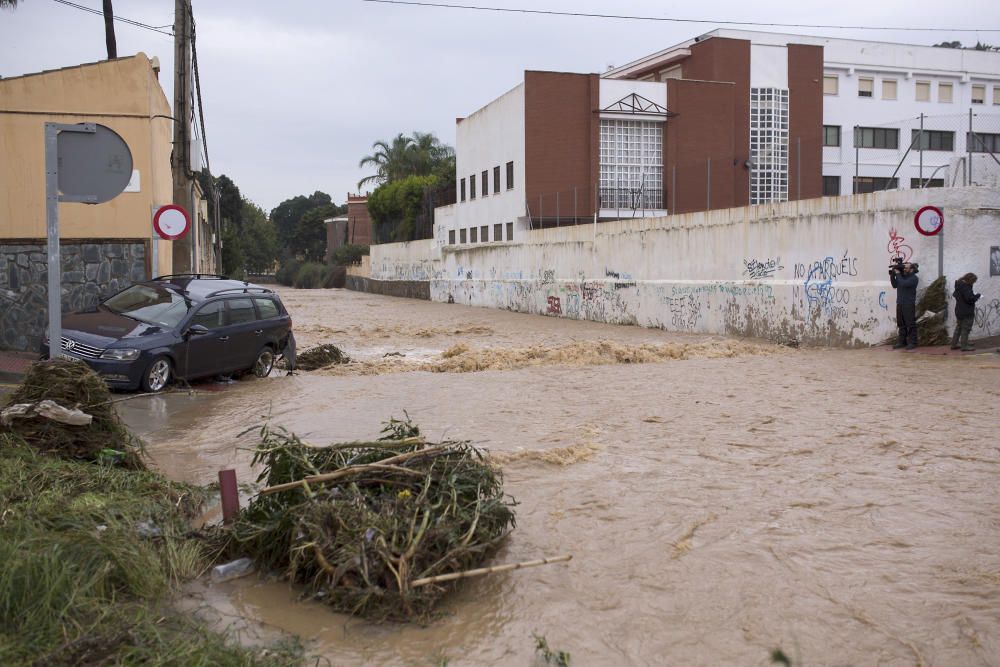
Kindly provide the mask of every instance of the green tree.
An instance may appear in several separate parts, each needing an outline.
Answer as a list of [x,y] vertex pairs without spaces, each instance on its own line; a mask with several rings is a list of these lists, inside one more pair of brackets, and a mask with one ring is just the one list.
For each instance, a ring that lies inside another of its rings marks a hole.
[[301,217],[296,226],[289,248],[295,256],[306,261],[323,261],[326,253],[327,241],[325,219],[335,217],[339,212],[339,207],[329,204],[310,209]]
[[275,228],[280,245],[285,248],[289,248],[296,233],[298,224],[304,215],[313,208],[332,204],[332,198],[327,194],[317,190],[310,196],[300,195],[284,201],[271,211],[270,219]]
[[279,246],[276,232],[273,225],[268,219],[263,209],[251,201],[244,199],[242,205],[241,244],[247,272],[258,274],[270,273],[274,268],[278,256]]
[[381,241],[407,241],[413,239],[414,223],[423,209],[426,192],[436,187],[439,179],[433,175],[424,176],[411,176],[379,186],[368,198],[368,210],[374,224],[377,238]]

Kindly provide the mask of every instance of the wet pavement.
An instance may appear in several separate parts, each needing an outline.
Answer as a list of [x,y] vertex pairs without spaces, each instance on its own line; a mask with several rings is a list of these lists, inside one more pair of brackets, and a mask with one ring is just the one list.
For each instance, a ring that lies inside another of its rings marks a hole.
[[246,641],[264,641],[278,628],[299,634],[334,664],[429,665],[531,665],[536,632],[579,665],[769,664],[770,650],[780,647],[799,663],[815,665],[995,664],[1000,653],[1000,448],[1000,354],[938,356],[869,350],[791,349],[762,342],[678,334],[333,290],[283,291],[301,349],[323,342],[338,344],[359,363],[311,373],[247,380],[120,403],[123,417],[145,439],[157,467],[175,479],[211,483],[220,468],[235,467],[241,483],[254,479],[249,465],[254,426],[270,419],[317,445],[372,437],[387,419],[408,413],[430,438],[467,438],[489,450],[503,466],[507,491],[517,498],[517,528],[495,561],[506,562],[572,553],[573,562],[468,581],[446,601],[443,617],[426,626],[371,625],[302,601],[283,583],[250,578],[215,586],[198,583],[184,605]]

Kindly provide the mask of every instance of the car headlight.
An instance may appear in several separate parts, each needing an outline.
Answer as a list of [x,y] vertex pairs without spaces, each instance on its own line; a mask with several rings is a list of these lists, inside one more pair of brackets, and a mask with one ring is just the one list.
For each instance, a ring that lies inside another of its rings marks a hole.
[[121,348],[112,348],[104,351],[101,355],[100,359],[123,361],[135,361],[140,355],[140,351],[137,349]]

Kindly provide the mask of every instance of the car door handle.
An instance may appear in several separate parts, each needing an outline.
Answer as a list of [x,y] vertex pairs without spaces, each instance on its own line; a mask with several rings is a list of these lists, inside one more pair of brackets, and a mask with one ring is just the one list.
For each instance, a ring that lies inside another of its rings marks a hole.
[[254,331],[255,335],[260,335],[263,333],[263,329],[259,329]]
[[228,335],[227,336],[223,336],[218,338],[219,341],[223,341],[224,342],[229,340],[230,338]]

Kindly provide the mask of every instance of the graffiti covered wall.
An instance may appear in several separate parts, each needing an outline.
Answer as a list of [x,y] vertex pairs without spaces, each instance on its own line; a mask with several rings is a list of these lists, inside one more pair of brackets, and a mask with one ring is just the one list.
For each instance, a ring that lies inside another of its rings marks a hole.
[[1000,243],[1000,190],[986,188],[896,191],[738,208],[651,219],[640,219],[525,232],[519,241],[469,245],[448,245],[435,241],[382,245],[372,247],[371,277],[376,280],[429,281],[431,299],[545,315],[661,328],[666,330],[750,336],[817,344],[856,346],[880,343],[895,333],[895,293],[888,280],[887,267],[893,256],[920,263],[922,287],[938,276],[939,238],[920,235],[912,224],[915,211],[930,203],[944,210],[943,267],[950,288],[954,278],[971,271],[980,277],[975,289],[982,293],[972,337],[1000,335],[1000,277],[990,275],[990,248]]

